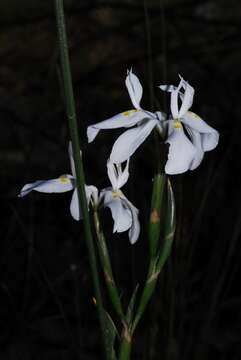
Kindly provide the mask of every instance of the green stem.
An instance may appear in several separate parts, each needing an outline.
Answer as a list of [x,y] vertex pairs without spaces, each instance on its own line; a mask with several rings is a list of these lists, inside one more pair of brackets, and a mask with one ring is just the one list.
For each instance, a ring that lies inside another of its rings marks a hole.
[[104,331],[103,308],[97,264],[94,245],[91,230],[88,209],[85,190],[85,179],[82,159],[80,155],[80,147],[76,115],[72,81],[68,49],[64,12],[63,0],[55,0],[58,34],[63,81],[64,90],[66,105],[66,109],[69,126],[71,141],[72,139],[73,154],[76,173],[76,184],[78,193],[79,203],[83,216],[84,232],[88,250],[88,254],[90,263],[97,305],[99,319],[106,352],[107,355],[107,345],[105,340]]
[[97,209],[94,209],[94,213],[93,215],[94,221],[98,242],[97,241],[100,258],[105,279],[107,288],[109,293],[110,299],[117,313],[122,321],[123,322],[125,321],[125,317],[124,313],[118,292],[114,279],[110,260],[107,246],[106,245],[105,237],[102,229],[101,226],[98,214]]
[[130,333],[127,327],[124,326],[123,332],[121,340],[120,350],[119,355],[119,360],[129,360],[130,358],[131,351],[131,347],[132,341]]

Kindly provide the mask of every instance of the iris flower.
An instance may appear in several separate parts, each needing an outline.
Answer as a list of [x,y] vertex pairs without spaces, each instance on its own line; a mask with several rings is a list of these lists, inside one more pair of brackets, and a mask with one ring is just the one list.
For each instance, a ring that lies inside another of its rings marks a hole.
[[[32,183],[26,184],[21,190],[19,197],[24,197],[32,191],[36,191],[44,193],[63,193],[74,189],[70,205],[70,210],[72,217],[76,220],[80,220],[82,217],[79,207],[78,195],[77,191],[76,182],[76,176],[73,156],[72,151],[72,146],[70,142],[69,147],[69,153],[70,161],[71,165],[72,175],[66,174],[59,177],[55,179],[47,180],[39,180]],[[88,206],[91,201],[94,205],[98,203],[98,191],[96,187],[91,185],[89,186],[85,185],[86,199],[87,199]]]
[[110,160],[114,163],[121,163],[127,160],[145,140],[154,128],[156,127],[159,132],[162,132],[162,121],[164,118],[164,114],[158,111],[154,113],[142,109],[140,104],[143,92],[142,86],[137,76],[131,70],[128,71],[125,83],[131,100],[134,107],[134,109],[120,113],[106,120],[88,127],[87,131],[88,141],[89,143],[93,141],[101,129],[107,129],[126,128],[135,127],[126,131],[121,135],[119,137],[114,144],[110,156]]
[[129,230],[129,239],[131,244],[134,244],[138,239],[140,231],[140,226],[138,218],[138,209],[126,198],[121,189],[127,181],[129,176],[129,159],[128,159],[124,169],[122,172],[122,164],[115,164],[110,160],[108,160],[107,165],[108,176],[112,186],[104,189],[101,192],[99,201],[103,201],[104,207],[108,207],[111,211],[114,222],[113,233],[118,232],[118,233],[123,232]]
[[[194,170],[199,166],[203,158],[205,152],[212,150],[217,146],[219,139],[219,133],[196,114],[190,111],[189,110],[193,102],[194,90],[192,86],[181,77],[178,87],[174,87],[173,85],[164,85],[160,86],[160,89],[171,93],[171,110],[172,118],[168,122],[168,136],[166,142],[170,144],[169,149],[168,160],[165,166],[165,172],[168,174],[175,174],[182,173],[188,170]],[[179,97],[181,101],[181,107],[178,103]],[[185,128],[186,134],[184,131]]]

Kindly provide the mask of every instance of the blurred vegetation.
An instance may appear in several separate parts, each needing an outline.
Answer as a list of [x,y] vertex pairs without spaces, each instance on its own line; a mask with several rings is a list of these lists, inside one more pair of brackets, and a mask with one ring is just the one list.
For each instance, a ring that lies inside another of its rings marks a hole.
[[[144,107],[166,108],[166,99],[156,86],[162,83],[177,83],[179,73],[194,86],[196,92],[193,109],[221,134],[219,147],[206,155],[198,170],[172,178],[178,209],[178,229],[175,241],[175,248],[162,276],[154,299],[136,335],[133,358],[138,360],[181,359],[240,359],[241,313],[240,273],[241,193],[240,185],[241,81],[241,9],[239,0],[222,0],[204,1],[194,0],[102,1],[66,0],[67,25],[77,107],[87,180],[100,188],[108,184],[105,172],[105,162],[118,131],[102,132],[91,146],[87,146],[86,127],[90,124],[99,121],[131,107],[124,83],[126,71],[131,65],[142,81],[144,89]],[[23,184],[39,179],[50,179],[69,172],[67,149],[68,135],[61,90],[53,3],[49,0],[33,1],[1,0],[0,5],[0,114],[1,121],[0,142],[0,178],[2,211],[0,251],[0,328],[1,360],[99,359],[100,347],[96,311],[92,299],[92,286],[81,224],[74,222],[69,214],[70,194],[48,195],[34,193],[21,200],[16,197]],[[135,155],[131,165],[131,182],[125,190],[131,200],[141,211],[142,235],[136,246],[131,247],[125,234],[112,236],[108,210],[102,212],[115,271],[126,303],[136,281],[143,283],[148,247],[144,231],[150,205],[151,182],[155,166],[153,139],[149,138]],[[149,90],[152,84],[155,98]]]

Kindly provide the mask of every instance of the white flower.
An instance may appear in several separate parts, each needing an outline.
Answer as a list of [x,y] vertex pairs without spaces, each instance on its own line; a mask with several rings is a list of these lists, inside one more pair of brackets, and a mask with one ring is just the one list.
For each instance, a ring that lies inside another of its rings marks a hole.
[[[76,185],[76,179],[74,161],[72,151],[72,146],[69,142],[69,153],[70,161],[71,165],[72,175],[61,175],[58,179],[44,180],[39,180],[29,184],[26,184],[21,190],[19,197],[23,197],[28,194],[32,191],[36,191],[46,193],[61,193],[69,191],[74,189],[73,193],[70,206],[70,210],[72,217],[76,220],[80,220],[82,217],[79,207],[78,195]],[[85,185],[85,189],[87,201],[88,206],[91,200],[94,204],[98,204],[98,191],[96,187],[91,185],[89,186]]]
[[102,190],[100,194],[100,200],[103,200],[104,207],[109,207],[111,211],[114,222],[113,233],[116,232],[120,233],[129,230],[129,239],[132,245],[138,240],[140,230],[140,226],[138,218],[138,209],[128,200],[120,189],[122,188],[127,181],[129,176],[129,158],[123,171],[122,170],[121,164],[116,165],[109,159],[107,163],[108,176],[112,186],[111,188],[107,188]]
[[113,163],[120,163],[127,160],[145,140],[155,127],[160,131],[162,131],[162,126],[161,122],[164,118],[164,114],[160,112],[152,113],[141,108],[140,103],[142,97],[143,89],[138,77],[131,70],[127,72],[126,82],[125,80],[127,89],[133,105],[135,109],[123,112],[113,117],[99,123],[89,126],[87,130],[88,141],[92,142],[95,138],[101,129],[114,129],[123,127],[127,128],[135,126],[134,128],[126,131],[117,139],[113,146],[110,159]]
[[[171,110],[172,118],[168,122],[168,136],[166,142],[170,144],[168,158],[165,168],[165,172],[168,174],[177,174],[182,173],[188,170],[193,170],[199,166],[204,156],[204,152],[212,150],[217,146],[219,139],[219,133],[209,125],[197,115],[189,110],[193,102],[194,90],[192,86],[181,77],[178,87],[164,85],[160,86],[161,90],[171,92]],[[190,138],[190,140],[186,135],[183,129],[183,125]],[[178,103],[179,97],[181,100],[181,106],[179,107]]]

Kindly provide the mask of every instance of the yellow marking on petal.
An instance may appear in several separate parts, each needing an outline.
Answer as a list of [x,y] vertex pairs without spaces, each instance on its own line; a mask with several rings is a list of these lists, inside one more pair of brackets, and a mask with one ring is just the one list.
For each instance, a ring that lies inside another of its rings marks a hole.
[[112,197],[115,199],[121,197],[122,193],[120,190],[116,190],[118,191],[112,191]]
[[177,129],[182,129],[182,125],[180,121],[176,120],[174,122],[174,128]]
[[190,111],[188,111],[188,112],[192,118],[196,120],[200,120],[201,118],[196,114]]
[[131,115],[138,111],[137,109],[132,109],[134,110],[129,110],[122,113],[125,117],[126,115],[126,117]]
[[63,184],[69,184],[70,183],[70,179],[65,175],[63,175],[59,177],[59,181]]

